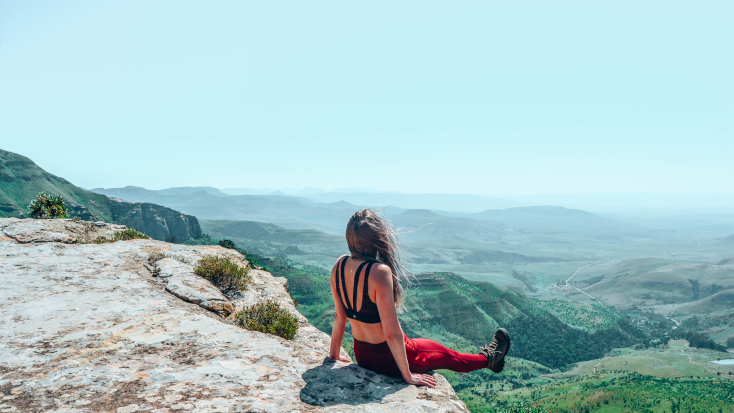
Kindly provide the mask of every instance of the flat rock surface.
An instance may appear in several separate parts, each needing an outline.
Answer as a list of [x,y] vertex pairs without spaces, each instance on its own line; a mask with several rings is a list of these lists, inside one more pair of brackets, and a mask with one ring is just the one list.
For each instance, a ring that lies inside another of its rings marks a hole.
[[46,232],[74,237],[85,228],[66,229],[66,220],[8,222],[17,220],[0,219],[0,286],[0,411],[28,412],[39,411],[74,412],[172,412],[176,411],[217,412],[292,412],[317,411],[384,412],[427,412],[468,411],[441,375],[436,389],[418,388],[350,364],[327,361],[329,337],[311,326],[296,310],[281,280],[263,271],[253,271],[253,286],[240,299],[242,304],[257,299],[274,298],[302,320],[295,341],[238,328],[215,313],[166,292],[164,281],[145,268],[151,256],[162,253],[180,256],[191,262],[210,254],[228,255],[242,261],[240,254],[217,246],[185,246],[150,240],[121,241],[104,244],[72,244],[46,236]]

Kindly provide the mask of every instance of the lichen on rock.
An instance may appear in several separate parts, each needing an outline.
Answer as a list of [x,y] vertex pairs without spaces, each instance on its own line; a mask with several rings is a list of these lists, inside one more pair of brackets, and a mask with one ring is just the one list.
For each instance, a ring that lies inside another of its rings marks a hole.
[[[0,219],[0,382],[0,411],[137,412],[172,412],[177,411],[216,412],[348,411],[357,412],[467,412],[445,379],[438,374],[439,385],[433,389],[412,386],[347,363],[329,361],[329,336],[310,325],[294,306],[283,280],[253,269],[251,285],[234,300],[207,288],[183,294],[187,301],[169,292],[171,280],[180,279],[182,285],[188,286],[191,265],[166,257],[155,262],[156,269],[147,261],[155,253],[183,257],[190,264],[207,255],[226,255],[235,260],[245,260],[239,253],[217,246],[187,246],[152,240],[135,240],[101,244],[83,244],[98,237],[101,230],[113,233],[125,228],[66,220],[34,220]],[[214,305],[204,308],[201,303],[226,300],[235,309],[265,299],[276,300],[300,321],[298,332],[292,341],[272,335],[241,329],[216,313],[223,309]],[[196,304],[193,295],[201,293],[201,300]]]

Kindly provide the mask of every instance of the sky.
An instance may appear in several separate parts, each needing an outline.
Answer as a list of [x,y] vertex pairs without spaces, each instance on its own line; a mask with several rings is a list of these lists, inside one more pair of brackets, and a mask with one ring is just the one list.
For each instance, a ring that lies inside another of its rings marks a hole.
[[205,185],[223,188],[371,187],[389,191],[495,194],[677,192],[734,192],[734,56],[732,52],[734,1],[417,2],[67,1],[0,0],[0,148],[25,155],[47,170],[85,188],[133,185],[154,189]]

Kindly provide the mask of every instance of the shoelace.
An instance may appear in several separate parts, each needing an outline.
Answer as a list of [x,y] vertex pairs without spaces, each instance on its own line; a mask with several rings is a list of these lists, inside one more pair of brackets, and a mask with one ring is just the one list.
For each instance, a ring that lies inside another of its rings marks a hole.
[[490,345],[485,345],[481,347],[482,352],[487,352],[485,353],[489,356],[493,356],[497,354],[501,354],[501,352],[496,350],[496,348],[499,344],[497,340],[495,339],[494,338]]

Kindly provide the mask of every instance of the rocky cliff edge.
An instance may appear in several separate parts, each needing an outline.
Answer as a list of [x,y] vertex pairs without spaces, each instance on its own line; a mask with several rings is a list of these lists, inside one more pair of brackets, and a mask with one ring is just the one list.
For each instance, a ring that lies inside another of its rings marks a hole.
[[[252,287],[231,300],[207,281],[193,275],[193,263],[207,254],[227,255],[247,266],[245,259],[236,252],[216,246],[186,246],[151,240],[137,240],[88,245],[99,237],[109,238],[125,227],[110,224],[56,220],[0,219],[0,412],[173,412],[178,411],[217,412],[288,412],[333,411],[366,412],[468,412],[442,375],[436,388],[415,387],[350,364],[328,361],[329,337],[309,324],[292,304],[285,279],[274,277],[267,272],[254,270]],[[241,329],[222,318],[241,306],[273,298],[299,318],[300,328],[294,340]]]

